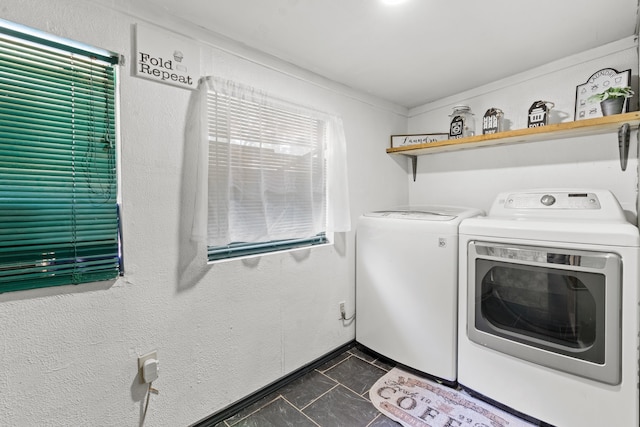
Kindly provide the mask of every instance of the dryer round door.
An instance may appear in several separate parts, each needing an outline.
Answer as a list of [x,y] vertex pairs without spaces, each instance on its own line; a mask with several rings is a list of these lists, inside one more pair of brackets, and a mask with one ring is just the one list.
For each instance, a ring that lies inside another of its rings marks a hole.
[[620,326],[621,258],[616,254],[540,247],[497,244],[474,241],[468,246],[468,336],[472,341],[524,360],[611,384],[619,384],[621,380],[620,359]]

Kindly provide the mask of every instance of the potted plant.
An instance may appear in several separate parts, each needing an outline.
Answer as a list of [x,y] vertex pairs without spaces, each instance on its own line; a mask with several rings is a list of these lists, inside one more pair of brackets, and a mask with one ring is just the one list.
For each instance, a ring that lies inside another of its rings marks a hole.
[[622,113],[625,100],[633,96],[635,92],[628,86],[623,87],[610,87],[603,92],[593,95],[588,99],[591,101],[596,101],[600,102],[601,109],[603,116],[605,116]]

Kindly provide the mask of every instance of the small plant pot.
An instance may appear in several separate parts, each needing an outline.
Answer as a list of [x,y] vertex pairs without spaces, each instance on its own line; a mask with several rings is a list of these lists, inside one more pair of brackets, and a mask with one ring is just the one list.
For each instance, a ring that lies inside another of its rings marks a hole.
[[610,98],[600,102],[601,109],[603,116],[613,115],[622,113],[623,108],[625,100],[625,97],[619,97],[615,98]]

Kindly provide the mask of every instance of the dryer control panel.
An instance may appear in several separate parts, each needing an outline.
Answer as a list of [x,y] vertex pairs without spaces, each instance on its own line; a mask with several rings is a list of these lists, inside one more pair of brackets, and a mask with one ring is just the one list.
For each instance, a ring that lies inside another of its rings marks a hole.
[[492,217],[519,220],[555,220],[572,222],[586,220],[627,222],[624,212],[620,204],[611,191],[600,189],[553,189],[542,188],[529,190],[504,192],[496,197],[487,216]]
[[539,193],[519,193],[509,194],[504,201],[504,207],[507,209],[600,209],[600,204],[598,196],[594,193],[586,192],[541,192]]

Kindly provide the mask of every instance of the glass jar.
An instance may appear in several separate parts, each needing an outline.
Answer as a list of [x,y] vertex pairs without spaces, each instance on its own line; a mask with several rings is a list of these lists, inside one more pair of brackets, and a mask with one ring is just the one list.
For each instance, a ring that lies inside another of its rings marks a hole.
[[449,139],[453,139],[471,136],[475,136],[475,118],[469,106],[463,105],[453,106],[453,113],[448,117],[452,117],[450,126]]

